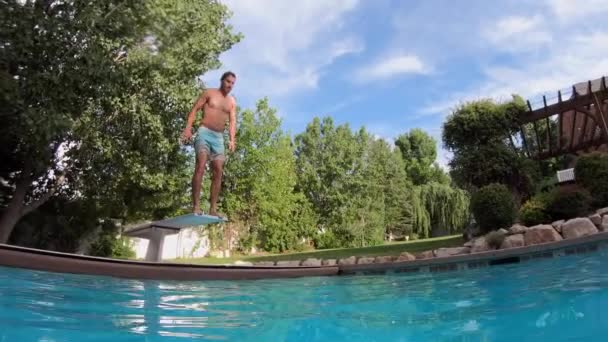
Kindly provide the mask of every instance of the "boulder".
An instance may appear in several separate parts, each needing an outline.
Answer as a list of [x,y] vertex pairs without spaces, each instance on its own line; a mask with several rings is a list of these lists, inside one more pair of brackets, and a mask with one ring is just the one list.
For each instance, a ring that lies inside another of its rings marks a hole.
[[566,239],[576,238],[597,233],[598,229],[589,218],[575,218],[565,222],[562,227],[562,234],[565,240]]
[[525,245],[524,236],[524,234],[514,234],[516,235],[512,235],[505,237],[500,247],[500,249],[504,249],[517,247],[521,247]]
[[276,266],[287,267],[293,267],[300,266],[301,261],[299,260],[285,260],[283,261],[278,261],[276,262]]
[[239,266],[251,266],[255,265],[251,262],[238,260],[234,262],[234,265]]
[[562,226],[565,222],[565,220],[559,220],[552,223],[553,228],[559,233],[561,234],[562,232]]
[[524,241],[526,246],[531,245],[540,244],[558,241],[563,240],[562,236],[550,225],[538,225],[527,229],[524,235]]
[[602,216],[596,213],[596,214],[591,215],[587,218],[597,227],[598,227],[601,225],[602,221]]
[[497,232],[503,235],[508,235],[509,233],[509,231],[503,228],[502,228],[498,230],[497,231]]
[[374,261],[374,263],[388,263],[392,262],[395,258],[396,257],[390,256],[377,256]]
[[485,237],[480,237],[475,240],[472,247],[471,248],[470,252],[473,253],[483,252],[488,251],[494,249],[489,246],[489,245]]
[[608,231],[608,215],[604,215],[602,219],[602,222],[599,228],[600,230],[604,232]]
[[428,251],[421,252],[416,254],[415,258],[418,259],[427,259],[434,258],[434,254],[432,250]]
[[408,252],[404,252],[400,254],[395,261],[399,262],[404,261],[411,261],[416,259],[416,256]]
[[362,257],[357,260],[357,264],[373,264],[375,260],[375,258],[373,257]]
[[356,264],[357,260],[358,259],[354,256],[353,256],[346,258],[342,258],[338,260],[338,265],[352,265]]
[[322,266],[335,266],[337,264],[337,260],[335,259],[323,259],[322,262]]
[[472,247],[474,242],[474,240],[470,240],[463,244],[464,247]]
[[303,260],[301,264],[303,266],[312,266],[316,267],[321,266],[321,260],[319,259],[313,258],[310,258]]
[[435,256],[438,257],[448,257],[456,255],[466,254],[470,253],[471,248],[469,247],[453,247],[451,248],[440,248],[434,251]]
[[596,213],[600,215],[601,216],[603,216],[608,215],[608,207],[604,207],[606,208],[603,208],[596,210]]
[[274,266],[275,264],[275,262],[271,261],[262,261],[258,262],[255,262],[254,265],[257,266]]
[[524,233],[527,228],[527,227],[524,226],[519,224],[514,224],[508,231],[511,235]]

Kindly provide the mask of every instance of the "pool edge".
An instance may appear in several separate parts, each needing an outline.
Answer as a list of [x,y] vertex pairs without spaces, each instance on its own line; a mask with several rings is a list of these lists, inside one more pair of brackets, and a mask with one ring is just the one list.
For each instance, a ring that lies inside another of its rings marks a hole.
[[0,244],[0,266],[20,268],[51,272],[95,275],[137,279],[174,280],[242,280],[320,276],[362,275],[392,273],[433,272],[455,271],[530,260],[538,258],[549,258],[572,254],[584,253],[596,250],[602,244],[608,245],[608,232],[600,232],[591,235],[541,244],[446,257],[439,257],[407,261],[366,264],[319,266],[249,266],[227,265],[205,265],[150,262],[104,258],[57,252]]

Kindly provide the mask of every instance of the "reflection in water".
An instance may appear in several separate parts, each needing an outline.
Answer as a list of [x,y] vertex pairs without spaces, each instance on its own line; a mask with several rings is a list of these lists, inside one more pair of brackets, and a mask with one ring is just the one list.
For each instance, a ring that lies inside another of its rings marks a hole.
[[259,340],[264,341],[307,340],[470,340],[541,340],[593,339],[608,333],[604,309],[608,304],[608,258],[602,249],[598,254],[500,266],[458,273],[335,277],[229,282],[183,282],[126,280],[103,277],[68,275],[0,268],[0,341],[23,341],[34,340],[67,341],[103,340],[116,341],[182,341],[192,338],[207,340]]

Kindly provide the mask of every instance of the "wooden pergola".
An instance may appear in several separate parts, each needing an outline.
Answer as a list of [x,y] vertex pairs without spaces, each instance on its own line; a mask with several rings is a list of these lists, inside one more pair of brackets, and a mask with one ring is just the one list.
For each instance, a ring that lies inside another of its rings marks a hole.
[[[557,102],[547,105],[547,98],[543,95],[541,108],[533,109],[529,99],[527,103],[529,110],[518,117],[520,128],[519,132],[524,153],[531,159],[542,160],[568,154],[576,154],[589,152],[603,145],[608,146],[608,91],[606,75],[597,79],[572,85],[572,95],[564,100],[561,90],[557,92]],[[539,125],[544,126],[539,131]],[[533,141],[528,141],[531,137]]]

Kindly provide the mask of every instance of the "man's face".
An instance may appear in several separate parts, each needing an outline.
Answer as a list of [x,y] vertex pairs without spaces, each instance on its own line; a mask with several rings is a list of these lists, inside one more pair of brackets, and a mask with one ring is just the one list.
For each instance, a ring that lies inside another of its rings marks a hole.
[[226,93],[229,93],[232,89],[236,80],[233,76],[228,76],[224,78],[221,83],[221,87],[223,88]]

